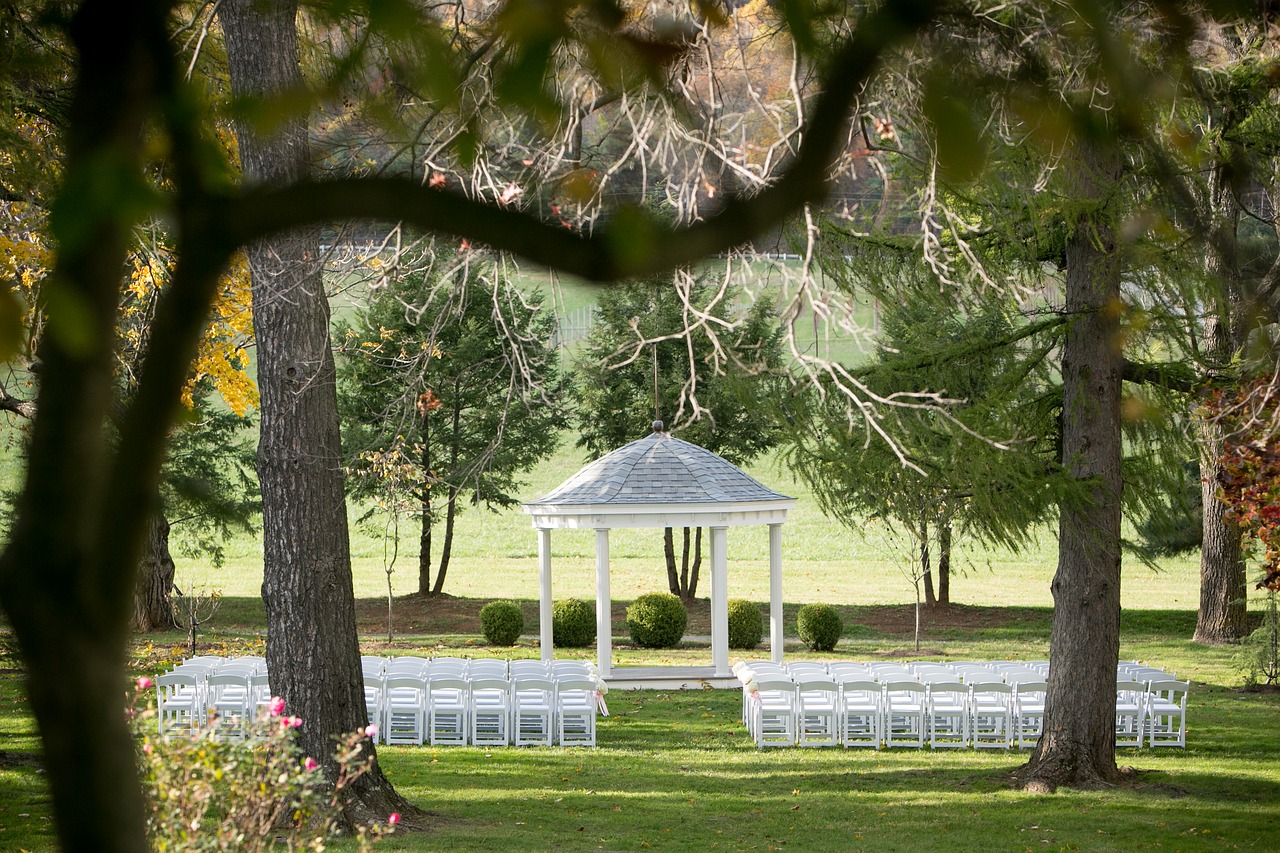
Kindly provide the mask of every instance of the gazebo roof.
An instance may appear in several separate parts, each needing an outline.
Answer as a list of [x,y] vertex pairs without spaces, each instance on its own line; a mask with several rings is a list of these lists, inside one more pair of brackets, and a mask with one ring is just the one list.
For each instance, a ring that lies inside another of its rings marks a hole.
[[718,455],[656,429],[651,435],[630,443],[591,462],[546,496],[524,504],[525,510],[535,517],[535,526],[570,527],[620,527],[734,525],[780,521],[795,500],[766,487]]

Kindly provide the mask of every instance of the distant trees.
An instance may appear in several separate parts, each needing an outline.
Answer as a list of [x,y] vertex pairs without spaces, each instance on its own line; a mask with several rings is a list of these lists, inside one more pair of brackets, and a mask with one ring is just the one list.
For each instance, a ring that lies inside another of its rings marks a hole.
[[[850,411],[840,395],[801,387],[776,410],[786,462],[810,486],[827,515],[858,528],[870,517],[888,521],[915,541],[926,604],[949,604],[949,570],[954,532],[1014,547],[1052,510],[1057,495],[1050,482],[1059,466],[1056,447],[1061,398],[1054,374],[1054,353],[1064,321],[1057,317],[1028,321],[1000,299],[968,312],[948,302],[917,257],[868,252],[854,266],[872,263],[897,267],[902,288],[882,309],[880,334],[870,363],[849,369],[876,396],[898,398],[904,405],[879,412]],[[891,434],[894,445],[875,438],[877,429]],[[937,589],[935,593],[932,554],[937,554]]]
[[[760,401],[781,391],[781,331],[776,322],[776,310],[766,295],[746,306],[735,303],[736,293],[682,269],[674,275],[624,283],[600,293],[597,321],[580,352],[573,388],[577,407],[578,445],[597,456],[650,433],[654,421],[662,421],[665,429],[740,466],[774,445],[778,429],[758,412]],[[687,600],[696,595],[701,563],[701,530],[684,529],[679,561],[671,528],[664,529],[664,554],[670,592]]]
[[[520,476],[554,449],[565,421],[557,350],[550,344],[556,323],[537,295],[522,293],[501,277],[492,262],[462,254],[438,259],[436,268],[396,275],[370,293],[367,307],[357,310],[353,323],[338,326],[340,399],[351,494],[372,499],[385,512],[399,512],[413,506],[420,517],[418,594],[441,594],[449,566],[455,517],[462,508],[460,498],[491,508],[515,505]],[[433,532],[442,521],[445,529],[433,580]],[[391,493],[405,496],[398,505]]]

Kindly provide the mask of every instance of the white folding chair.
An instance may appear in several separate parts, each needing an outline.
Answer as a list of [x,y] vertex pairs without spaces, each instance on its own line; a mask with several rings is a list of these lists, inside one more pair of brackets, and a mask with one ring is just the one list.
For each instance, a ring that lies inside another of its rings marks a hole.
[[596,717],[597,709],[595,681],[587,676],[568,675],[556,679],[555,710],[558,742],[563,746],[581,745],[594,747],[596,743]]
[[201,692],[202,677],[194,672],[171,672],[157,676],[155,683],[157,707],[158,732],[162,736],[178,733],[194,733],[203,721],[204,713]]
[[385,692],[384,677],[380,674],[375,674],[365,671],[363,675],[363,687],[368,721],[377,727],[378,736],[375,740],[386,741],[382,729],[385,723],[383,717]]
[[1014,720],[1017,741],[1019,748],[1033,747],[1042,735],[1047,683],[1043,681],[1028,681],[1019,683],[1014,686]]
[[511,741],[511,683],[504,677],[478,676],[469,679],[471,688],[470,741],[474,746],[507,746]]
[[1170,680],[1152,681],[1148,688],[1148,736],[1150,746],[1186,747],[1186,732],[1185,725],[1186,707],[1190,686],[1189,681]]
[[839,692],[838,685],[830,675],[814,672],[796,675],[797,711],[797,740],[800,747],[823,746],[836,746],[841,740]]
[[797,731],[797,701],[795,684],[790,679],[774,675],[757,677],[750,699],[753,724],[750,728],[758,748],[777,746],[792,746],[796,743]]
[[1010,748],[1012,742],[1013,698],[1013,687],[1001,681],[978,681],[970,684],[970,734],[974,748]]
[[847,747],[868,747],[880,749],[882,741],[883,685],[866,677],[839,681],[841,693],[841,724],[843,744]]
[[928,683],[927,695],[927,722],[931,748],[964,748],[970,744],[969,728],[970,718],[968,685],[954,680]]
[[515,746],[535,745],[552,746],[555,731],[554,720],[555,684],[548,677],[523,676],[513,677],[511,682],[512,698],[512,730],[513,742]]
[[384,743],[421,745],[425,741],[427,709],[427,682],[422,676],[389,674],[384,679],[383,722],[380,732]]
[[927,708],[926,685],[917,681],[899,680],[884,682],[884,742],[886,747],[901,746],[923,748],[925,733],[925,717]]
[[235,739],[245,738],[246,733],[246,722],[250,712],[250,695],[249,680],[252,673],[245,671],[225,671],[235,667],[223,667],[206,678],[207,692],[206,711],[216,716],[214,732],[219,735]]
[[1145,724],[1148,712],[1147,703],[1147,691],[1145,683],[1131,680],[1123,680],[1116,683],[1116,706],[1115,727],[1117,747],[1142,747],[1144,740]]
[[456,675],[432,675],[427,680],[427,731],[430,745],[466,745],[468,736],[470,707],[470,684],[464,677]]

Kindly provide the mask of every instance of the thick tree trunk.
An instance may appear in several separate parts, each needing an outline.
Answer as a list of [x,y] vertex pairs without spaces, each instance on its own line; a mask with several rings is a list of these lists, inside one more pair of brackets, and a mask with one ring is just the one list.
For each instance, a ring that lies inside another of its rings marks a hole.
[[664,529],[664,552],[670,593],[678,596],[682,595],[682,591],[675,553],[673,529],[668,527]]
[[1085,788],[1115,783],[1120,778],[1115,759],[1114,714],[1120,607],[1121,445],[1120,410],[1122,351],[1119,335],[1120,268],[1112,227],[1101,201],[1117,186],[1121,167],[1119,155],[1084,143],[1074,168],[1074,204],[1085,207],[1068,238],[1065,307],[1071,320],[1063,351],[1063,464],[1081,492],[1062,503],[1060,514],[1060,557],[1052,587],[1054,610],[1050,651],[1051,659],[1043,734],[1027,765],[1019,770],[1020,779],[1030,790],[1051,790],[1060,785]]
[[[302,718],[298,741],[304,753],[320,761],[330,779],[335,778],[334,737],[368,724],[362,687],[343,484],[334,366],[329,337],[329,311],[318,258],[318,234],[313,231],[285,233],[249,248],[255,336],[257,341],[261,420],[257,467],[262,491],[264,548],[263,597],[268,626],[266,654],[272,691],[285,699],[289,712]],[[220,6],[233,91],[240,96],[259,96],[300,86],[295,24],[296,3],[278,1],[228,0]],[[261,138],[247,125],[236,128],[246,183],[283,183],[304,178],[309,167],[306,127],[302,121],[287,120],[271,138]],[[372,744],[365,742],[374,766],[357,783],[345,811],[352,822],[383,820],[393,811],[416,811],[396,793],[377,765]]]
[[162,512],[156,512],[150,519],[134,597],[134,611],[131,627],[134,632],[145,632],[171,629],[176,627],[173,611],[172,595],[175,566],[168,547],[170,526]]
[[[1226,518],[1226,505],[1216,497],[1224,449],[1224,433],[1219,424],[1197,416],[1202,484],[1202,540],[1200,570],[1200,603],[1193,641],[1213,645],[1239,640],[1248,634],[1246,576],[1241,529]],[[1220,164],[1211,174],[1209,184],[1209,217],[1215,226],[1205,263],[1210,288],[1216,288],[1215,310],[1205,327],[1204,349],[1211,362],[1211,375],[1233,370],[1232,359],[1245,343],[1241,312],[1243,300],[1240,288],[1237,237],[1239,208],[1227,174],[1227,152],[1220,153]]]
[[1197,623],[1193,638],[1195,642],[1215,645],[1238,640],[1248,635],[1247,602],[1247,577],[1242,545],[1243,535],[1239,527],[1225,517],[1225,505],[1217,499],[1219,477],[1222,472],[1223,436],[1221,427],[1216,423],[1201,419],[1198,425],[1201,443],[1200,469],[1202,478],[1203,532],[1200,567],[1200,597]]

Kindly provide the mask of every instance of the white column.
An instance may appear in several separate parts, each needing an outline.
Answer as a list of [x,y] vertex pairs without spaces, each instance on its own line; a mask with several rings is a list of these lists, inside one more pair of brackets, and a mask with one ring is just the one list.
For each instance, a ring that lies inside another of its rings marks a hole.
[[784,633],[783,624],[782,557],[781,539],[782,524],[769,524],[770,576],[770,641],[771,659],[774,663],[781,664],[783,660]]
[[712,568],[711,587],[711,621],[713,666],[716,676],[728,676],[732,674],[728,661],[728,630],[727,557],[727,527],[711,527],[710,532],[710,552]]
[[543,661],[551,661],[554,654],[552,624],[552,611],[553,603],[551,577],[551,530],[547,528],[538,528],[539,579],[540,594],[539,617],[540,655]]
[[599,674],[601,678],[609,678],[611,671],[612,634],[609,552],[609,529],[596,529],[596,575],[597,597],[596,607],[597,627],[597,654]]

